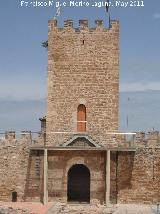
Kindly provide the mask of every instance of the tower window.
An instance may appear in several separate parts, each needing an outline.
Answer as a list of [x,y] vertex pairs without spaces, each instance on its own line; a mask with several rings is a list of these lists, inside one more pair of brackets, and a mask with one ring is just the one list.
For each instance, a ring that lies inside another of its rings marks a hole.
[[85,132],[86,130],[86,109],[85,105],[81,104],[78,106],[77,113],[77,131],[80,132]]

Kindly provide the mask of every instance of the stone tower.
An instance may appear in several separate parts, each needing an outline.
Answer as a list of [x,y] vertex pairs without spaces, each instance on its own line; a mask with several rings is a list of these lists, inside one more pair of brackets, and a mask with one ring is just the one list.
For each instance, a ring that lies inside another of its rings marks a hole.
[[109,29],[105,29],[101,20],[95,20],[96,28],[88,28],[88,20],[79,20],[79,28],[73,28],[73,23],[70,19],[64,22],[64,28],[58,28],[56,20],[49,20],[48,47],[48,86],[47,109],[47,144],[56,146],[62,144],[76,133],[86,133],[99,143],[105,146],[106,142],[106,133],[111,132],[117,132],[118,128],[118,109],[119,77],[119,25],[118,21],[111,21]]

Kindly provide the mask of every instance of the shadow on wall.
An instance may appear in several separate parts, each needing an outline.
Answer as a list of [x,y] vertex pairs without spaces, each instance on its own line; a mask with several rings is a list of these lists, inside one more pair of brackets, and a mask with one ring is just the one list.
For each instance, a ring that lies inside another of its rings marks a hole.
[[[43,166],[42,168],[43,160],[42,162],[43,156],[43,152],[39,151],[30,151],[30,153],[28,159],[28,163],[26,179],[24,194],[23,200],[26,201],[30,201],[30,200],[35,197],[40,199],[38,200],[41,202],[43,202]],[[42,169],[42,174],[41,172]]]
[[132,179],[132,174],[134,162],[134,158],[135,154],[134,152],[118,152],[117,163],[117,195],[119,191],[123,189],[131,189],[132,187],[131,181]]
[[120,190],[125,189],[131,189],[132,187],[131,181],[132,179],[132,173],[134,161],[134,152],[119,152],[121,151],[113,152],[112,150],[111,155],[111,194],[110,199],[113,204],[117,204]]

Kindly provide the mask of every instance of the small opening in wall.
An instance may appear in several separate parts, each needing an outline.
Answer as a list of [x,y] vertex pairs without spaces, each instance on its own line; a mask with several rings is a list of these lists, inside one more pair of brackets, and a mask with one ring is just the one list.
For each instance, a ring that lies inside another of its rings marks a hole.
[[82,44],[84,45],[84,40],[82,40]]
[[13,192],[12,193],[12,202],[17,202],[17,192],[15,191]]

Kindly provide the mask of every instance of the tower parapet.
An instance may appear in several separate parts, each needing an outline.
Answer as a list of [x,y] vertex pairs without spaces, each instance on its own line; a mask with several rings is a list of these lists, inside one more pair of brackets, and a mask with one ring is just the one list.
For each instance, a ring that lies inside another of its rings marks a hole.
[[48,25],[49,32],[54,29],[58,31],[61,31],[72,30],[77,33],[85,30],[90,32],[97,31],[105,31],[103,32],[110,31],[114,31],[118,32],[119,30],[119,21],[115,20],[111,20],[108,28],[104,28],[103,25],[103,20],[95,20],[95,26],[94,28],[90,28],[89,25],[89,21],[87,20],[79,20],[79,27],[77,28],[73,28],[74,24],[73,20],[65,20],[64,23],[64,27],[62,28],[58,28],[57,21],[58,20],[49,20]]
[[0,142],[0,146],[16,146],[24,144],[29,145],[29,143],[33,142],[32,141],[32,135],[31,131],[21,131],[21,133],[17,133],[14,131],[6,131],[3,135],[1,134]]
[[135,138],[135,143],[136,147],[160,147],[160,133],[157,131],[152,131],[147,133],[141,132],[137,132]]

